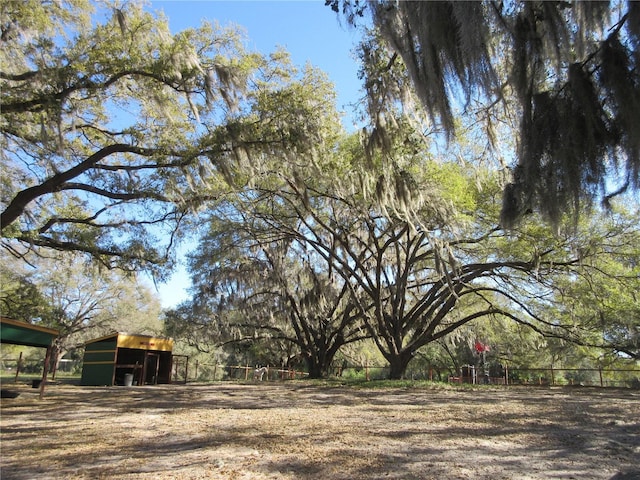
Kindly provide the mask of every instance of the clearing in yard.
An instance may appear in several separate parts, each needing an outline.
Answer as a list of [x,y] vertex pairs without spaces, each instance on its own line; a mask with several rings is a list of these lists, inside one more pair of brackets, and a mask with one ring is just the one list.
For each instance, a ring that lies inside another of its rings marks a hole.
[[471,389],[441,388],[360,388],[293,381],[284,383],[265,382],[253,384],[222,383],[133,387],[88,387],[49,385],[43,400],[38,400],[37,390],[21,385],[17,399],[2,398],[1,416],[1,480],[54,479],[412,479],[640,479],[640,391],[612,389],[499,387]]

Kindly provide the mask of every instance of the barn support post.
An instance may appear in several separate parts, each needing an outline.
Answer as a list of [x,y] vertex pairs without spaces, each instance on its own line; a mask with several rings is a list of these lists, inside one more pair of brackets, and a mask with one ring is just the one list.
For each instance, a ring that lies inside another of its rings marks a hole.
[[14,383],[17,382],[21,367],[22,361],[23,353],[21,350],[17,363],[16,372],[15,376]]
[[[156,364],[154,378],[153,383],[154,385],[158,384],[158,379],[160,371],[160,355],[158,354],[154,354],[153,355],[156,359]],[[151,356],[153,354],[148,354]]]
[[144,351],[143,357],[142,368],[142,374],[140,384],[142,386],[143,386],[148,382],[146,382],[148,370],[148,351]]
[[113,360],[113,367],[112,372],[111,385],[116,385],[116,372],[117,368],[116,368],[118,356],[118,348],[116,343],[116,345]]
[[51,357],[52,346],[48,346],[46,350],[45,358],[44,362],[42,379],[40,385],[40,389],[39,398],[42,399],[44,395],[44,392],[48,374],[48,368]]

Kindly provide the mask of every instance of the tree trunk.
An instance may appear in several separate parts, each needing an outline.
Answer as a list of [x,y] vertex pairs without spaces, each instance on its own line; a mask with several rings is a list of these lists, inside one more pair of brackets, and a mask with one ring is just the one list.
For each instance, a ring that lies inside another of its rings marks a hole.
[[315,354],[309,355],[305,358],[309,374],[309,378],[316,379],[327,378],[329,374],[329,369],[335,355],[334,349],[330,349],[329,351],[315,352]]
[[307,359],[307,364],[309,376],[308,378],[315,379],[319,379],[328,377],[328,369],[323,369],[322,366],[317,363],[312,361],[311,359]]
[[64,355],[66,353],[64,349],[55,342],[54,343],[51,350],[50,364],[48,368],[53,380],[55,380],[60,361]]
[[388,355],[387,360],[390,365],[389,379],[396,380],[403,379],[408,365],[413,357],[410,351],[404,351],[394,355]]
[[316,341],[314,344],[301,348],[305,352],[303,357],[308,369],[309,377],[315,379],[327,378],[330,372],[330,368],[335,356],[339,350],[345,343],[341,335],[332,342],[324,342]]

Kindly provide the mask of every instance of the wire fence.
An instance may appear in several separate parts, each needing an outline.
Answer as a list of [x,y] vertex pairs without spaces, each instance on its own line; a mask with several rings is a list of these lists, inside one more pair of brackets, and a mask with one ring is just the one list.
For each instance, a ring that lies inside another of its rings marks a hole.
[[[251,380],[264,381],[287,380],[299,379],[308,377],[308,373],[296,369],[290,368],[266,366],[232,365],[201,363],[196,360],[193,365],[188,367],[188,373],[184,377],[188,381],[200,381]],[[176,372],[176,378],[183,378],[181,374]]]
[[484,371],[474,366],[464,366],[460,370],[458,375],[451,375],[447,378],[449,383],[482,384],[555,386],[559,385],[640,388],[640,369],[629,368],[625,369],[603,368],[560,368],[551,366],[546,368],[513,368],[503,367],[500,376],[491,376],[484,373]]
[[[466,384],[517,385],[559,386],[563,385],[634,388],[640,390],[640,368],[560,368],[553,366],[537,368],[501,366],[497,371],[492,368],[488,376],[480,366],[466,365],[454,372],[449,369],[420,365],[414,366],[410,365],[405,374],[405,379]],[[172,383],[227,381],[281,381],[308,378],[308,373],[299,369],[285,367],[240,365],[230,365],[190,361],[188,356],[174,354],[171,379]],[[333,366],[328,372],[329,376],[370,381],[388,379],[390,371],[389,366],[370,365],[347,365]],[[42,372],[43,359],[28,359],[21,358],[3,358],[0,362],[0,367],[3,376],[11,376],[18,380],[18,376],[27,375],[36,375]],[[70,374],[81,370],[81,360],[63,360],[58,367],[58,372]]]
[[[431,367],[423,368],[408,368],[405,374],[405,379],[466,384],[518,385],[545,385],[550,386],[559,385],[640,388],[640,368],[559,368],[555,367],[541,368],[502,368],[499,374],[484,375],[484,370],[472,365],[466,365],[453,375],[449,369]],[[234,365],[212,364],[195,362],[186,378],[190,381],[260,380],[270,381],[308,378],[308,373],[296,369],[279,367],[265,367],[261,369],[247,365]],[[329,372],[329,376],[370,381],[389,379],[389,366],[365,365],[334,366]]]
[[[4,358],[0,359],[0,370],[3,376],[14,376],[16,381],[21,375],[30,376],[42,374],[44,363],[44,358],[24,358],[21,353],[18,358]],[[56,373],[60,374],[71,375],[80,371],[81,364],[81,360],[61,359],[56,366],[56,369],[49,372],[50,375],[55,376]]]
[[551,366],[547,368],[509,368],[505,377],[509,384],[566,385],[594,386],[605,387],[621,387],[640,388],[640,369],[632,368],[559,368]]

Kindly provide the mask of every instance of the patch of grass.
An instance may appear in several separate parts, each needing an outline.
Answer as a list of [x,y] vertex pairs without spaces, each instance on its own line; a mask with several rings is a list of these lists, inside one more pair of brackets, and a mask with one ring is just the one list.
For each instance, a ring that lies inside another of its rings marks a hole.
[[[379,379],[374,379],[368,380],[362,377],[332,377],[320,379],[309,379],[309,378],[290,380],[265,380],[264,383],[282,383],[302,388],[306,387],[329,388],[348,388],[368,390],[399,389],[437,390],[456,391],[471,391],[494,390],[503,386],[498,385],[464,384],[441,382],[425,380],[417,380],[403,379],[399,380]],[[209,384],[225,384],[229,383],[245,385],[257,384],[255,380],[233,379],[231,380],[196,382],[191,381],[188,383]]]
[[306,385],[311,385],[319,387],[344,387],[362,389],[411,389],[468,391],[472,390],[495,389],[496,385],[485,385],[455,384],[425,380],[415,380],[405,379],[399,380],[379,379],[366,381],[368,380],[361,378],[330,377],[325,379],[310,379],[290,381]]

